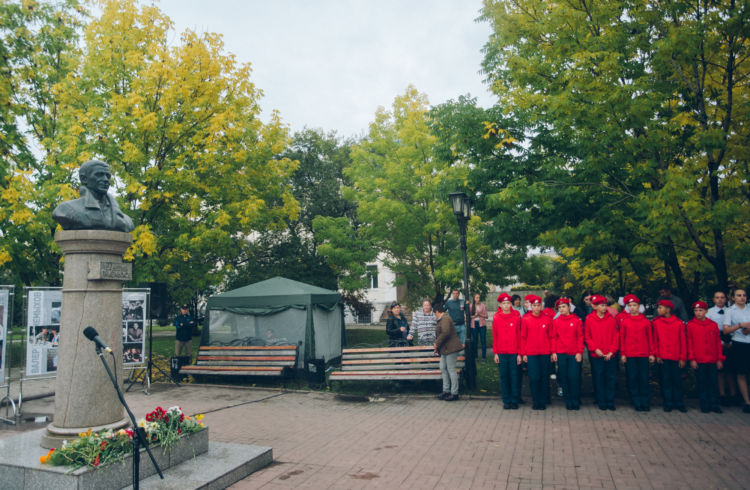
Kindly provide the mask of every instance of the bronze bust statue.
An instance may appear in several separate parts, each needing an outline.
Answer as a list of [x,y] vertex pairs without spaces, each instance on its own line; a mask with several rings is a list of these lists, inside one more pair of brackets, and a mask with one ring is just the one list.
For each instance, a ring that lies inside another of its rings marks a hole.
[[134,230],[132,219],[121,211],[115,199],[107,193],[110,186],[111,173],[107,164],[98,160],[90,160],[80,165],[79,174],[81,183],[80,198],[63,202],[56,207],[52,215],[53,219],[61,225],[64,230],[107,230],[129,232]]

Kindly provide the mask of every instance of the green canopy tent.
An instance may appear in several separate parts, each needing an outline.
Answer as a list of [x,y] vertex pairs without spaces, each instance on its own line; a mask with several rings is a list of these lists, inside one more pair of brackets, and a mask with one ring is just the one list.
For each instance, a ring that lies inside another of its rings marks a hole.
[[201,345],[285,345],[302,343],[300,350],[300,361],[308,362],[314,359],[321,359],[328,363],[341,357],[341,351],[345,341],[344,312],[340,293],[281,277],[276,277],[213,296],[207,300],[205,327],[202,332]]

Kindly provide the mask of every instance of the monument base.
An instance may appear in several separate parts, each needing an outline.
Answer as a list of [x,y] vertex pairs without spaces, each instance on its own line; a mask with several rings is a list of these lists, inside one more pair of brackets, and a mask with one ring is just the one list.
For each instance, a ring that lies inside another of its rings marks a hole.
[[63,441],[76,439],[79,433],[87,432],[90,428],[92,432],[97,432],[103,430],[110,430],[115,431],[129,426],[130,422],[126,417],[114,423],[94,427],[78,428],[64,428],[56,427],[53,423],[49,424],[41,439],[41,447],[49,449],[61,447]]
[[[207,429],[180,439],[170,452],[165,454],[160,446],[152,446],[151,450],[165,476],[165,480],[160,479],[145,450],[141,449],[140,470],[142,488],[173,488],[182,490],[190,488],[224,488],[266,466],[272,462],[272,449],[268,447],[209,442]],[[3,487],[18,489],[52,488],[59,489],[71,489],[126,488],[132,484],[132,455],[120,462],[96,468],[81,468],[71,473],[69,467],[40,464],[39,459],[44,453],[39,446],[39,439],[47,429],[40,429],[0,440],[0,477]]]

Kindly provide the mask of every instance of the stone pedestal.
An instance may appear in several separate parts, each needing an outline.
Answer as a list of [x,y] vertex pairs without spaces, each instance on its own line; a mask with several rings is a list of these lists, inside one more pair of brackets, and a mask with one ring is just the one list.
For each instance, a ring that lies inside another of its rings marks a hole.
[[53,422],[48,426],[41,443],[44,448],[60,447],[62,440],[73,440],[78,433],[93,430],[121,428],[129,424],[112,384],[95,350],[95,345],[81,333],[88,326],[94,327],[103,341],[113,350],[114,358],[108,354],[103,354],[111,368],[116,368],[118,383],[122,378],[123,369],[122,352],[122,282],[131,279],[130,264],[122,264],[122,256],[133,241],[130,233],[102,230],[72,230],[56,232],[55,239],[65,255],[58,365],[55,389],[55,410]]

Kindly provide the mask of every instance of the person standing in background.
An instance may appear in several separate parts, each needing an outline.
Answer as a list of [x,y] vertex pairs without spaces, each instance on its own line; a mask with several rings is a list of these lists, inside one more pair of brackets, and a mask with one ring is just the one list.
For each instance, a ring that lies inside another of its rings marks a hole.
[[175,356],[178,357],[182,355],[183,351],[185,356],[192,356],[192,331],[196,324],[195,320],[193,318],[189,313],[189,309],[187,304],[183,304],[180,308],[180,314],[175,319],[174,324],[176,331]]
[[584,327],[584,337],[589,353],[591,368],[596,400],[600,410],[615,410],[614,399],[615,394],[617,362],[615,356],[619,348],[619,335],[615,319],[607,312],[607,299],[600,295],[592,295],[591,302],[594,308],[593,312],[587,316]]
[[462,344],[457,334],[454,323],[451,317],[445,314],[446,310],[442,303],[438,303],[433,306],[437,319],[436,330],[436,338],[434,346],[435,353],[440,355],[440,367],[442,378],[442,392],[436,398],[448,401],[455,401],[459,399],[459,378],[457,370],[457,362],[458,354],[463,348]]
[[487,328],[486,323],[488,316],[486,306],[481,302],[481,298],[479,294],[475,294],[470,309],[471,319],[472,339],[473,343],[472,348],[474,351],[474,358],[478,360],[477,351],[480,342],[481,344],[481,356],[483,360],[486,359],[486,332]]
[[454,322],[455,328],[461,342],[465,347],[466,331],[464,307],[464,302],[459,299],[460,294],[458,289],[453,289],[451,292],[451,298],[445,302],[444,306],[446,311]]
[[[717,324],[721,335],[722,347],[722,353],[727,359],[731,348],[731,335],[723,334],[723,329],[726,311],[728,310],[727,303],[727,295],[722,291],[716,291],[713,296],[713,300],[714,306],[709,309],[706,316]],[[737,389],[735,377],[728,363],[726,361],[718,371],[718,390],[720,403],[726,406],[730,405],[737,395]]]
[[674,306],[670,300],[659,300],[657,306],[657,316],[653,321],[653,326],[656,349],[656,360],[660,367],[662,389],[664,400],[664,412],[670,412],[674,408],[683,413],[687,411],[683,399],[681,372],[687,359],[687,351],[685,323],[678,317],[671,314]]
[[435,329],[437,318],[432,310],[432,306],[429,300],[425,299],[422,303],[422,308],[415,311],[412,317],[412,334],[417,334],[417,345],[424,346],[432,346],[435,341]]
[[521,315],[512,307],[511,298],[507,293],[501,293],[497,299],[499,307],[492,320],[492,333],[493,337],[492,346],[494,357],[494,361],[498,366],[503,405],[503,409],[518,409],[520,401],[520,388],[518,372],[521,368],[521,358],[519,354],[521,323]]
[[737,375],[737,383],[744,402],[743,413],[750,413],[750,398],[748,394],[747,376],[750,372],[750,309],[747,305],[747,295],[745,289],[735,289],[733,297],[734,303],[725,316],[723,332],[732,335],[732,345],[729,359],[732,365],[732,369]]

